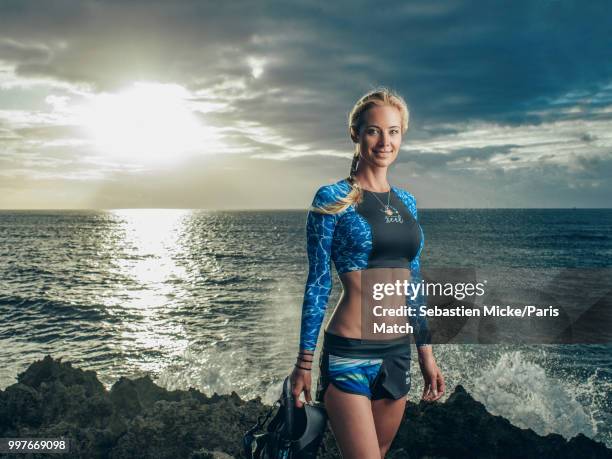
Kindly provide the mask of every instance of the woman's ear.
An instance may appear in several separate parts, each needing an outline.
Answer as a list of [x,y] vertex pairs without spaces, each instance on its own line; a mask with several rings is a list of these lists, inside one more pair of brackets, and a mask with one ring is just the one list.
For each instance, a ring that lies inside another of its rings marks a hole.
[[350,136],[352,141],[355,143],[359,143],[359,138],[358,134],[356,130],[353,126],[350,126],[349,129]]

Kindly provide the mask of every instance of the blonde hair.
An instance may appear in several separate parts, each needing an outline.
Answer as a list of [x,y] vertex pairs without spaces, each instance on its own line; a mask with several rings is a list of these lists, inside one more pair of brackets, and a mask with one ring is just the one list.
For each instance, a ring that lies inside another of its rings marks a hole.
[[[398,94],[389,88],[383,87],[379,87],[367,93],[358,100],[349,114],[348,119],[349,136],[353,139],[358,137],[363,121],[364,115],[367,110],[375,106],[392,106],[399,110],[401,117],[401,131],[402,135],[408,130],[409,122],[409,111],[405,100]],[[342,212],[351,205],[361,202],[363,195],[363,190],[354,176],[356,172],[360,154],[359,145],[356,143],[349,174],[347,180],[351,187],[351,191],[344,197],[335,202],[323,207],[318,207],[311,209],[317,212],[325,214],[334,214]]]

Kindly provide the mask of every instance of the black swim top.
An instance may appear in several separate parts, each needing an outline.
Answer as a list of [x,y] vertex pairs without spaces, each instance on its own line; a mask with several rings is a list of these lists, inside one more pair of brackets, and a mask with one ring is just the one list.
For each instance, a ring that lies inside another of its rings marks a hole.
[[[304,296],[300,337],[300,349],[314,350],[332,286],[331,261],[339,274],[371,268],[410,268],[411,283],[418,284],[422,282],[420,270],[420,253],[425,242],[422,229],[418,222],[416,199],[403,188],[391,187],[391,193],[375,193],[364,190],[362,202],[335,214],[327,214],[315,211],[345,197],[352,189],[348,181],[344,179],[332,184],[320,187],[315,195],[307,218],[306,229],[309,270]],[[417,346],[430,344],[430,337],[425,316],[410,319],[415,325],[415,339]],[[415,298],[408,298],[408,304],[416,310],[427,304],[424,292],[421,288]],[[388,198],[390,211],[385,210]]]
[[[400,267],[408,267],[409,263],[415,258],[419,250],[421,241],[421,230],[413,216],[395,193],[383,192],[382,193],[365,190],[363,194],[363,201],[356,206],[356,210],[370,225],[372,246],[368,261],[367,268]],[[389,201],[388,211],[386,208]]]

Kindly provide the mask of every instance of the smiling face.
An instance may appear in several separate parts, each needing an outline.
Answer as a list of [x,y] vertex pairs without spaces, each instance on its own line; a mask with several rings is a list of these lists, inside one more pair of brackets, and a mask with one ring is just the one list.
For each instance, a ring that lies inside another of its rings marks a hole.
[[402,137],[401,127],[402,123],[400,111],[396,108],[392,106],[374,106],[363,113],[363,118],[357,138],[353,133],[352,138],[353,142],[358,143],[360,147],[360,160],[373,167],[387,167],[394,162],[398,155],[401,143]]

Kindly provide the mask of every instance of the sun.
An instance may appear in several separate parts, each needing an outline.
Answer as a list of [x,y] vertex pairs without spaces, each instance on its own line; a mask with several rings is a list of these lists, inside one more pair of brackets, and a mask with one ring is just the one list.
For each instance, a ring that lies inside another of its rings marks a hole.
[[176,84],[139,83],[134,83],[132,88],[123,92],[114,94],[103,93],[95,96],[86,110],[82,119],[97,150],[107,156],[148,164],[172,161],[182,158],[191,153],[202,151],[213,143],[216,137],[214,130],[203,126],[188,105],[188,91]]

